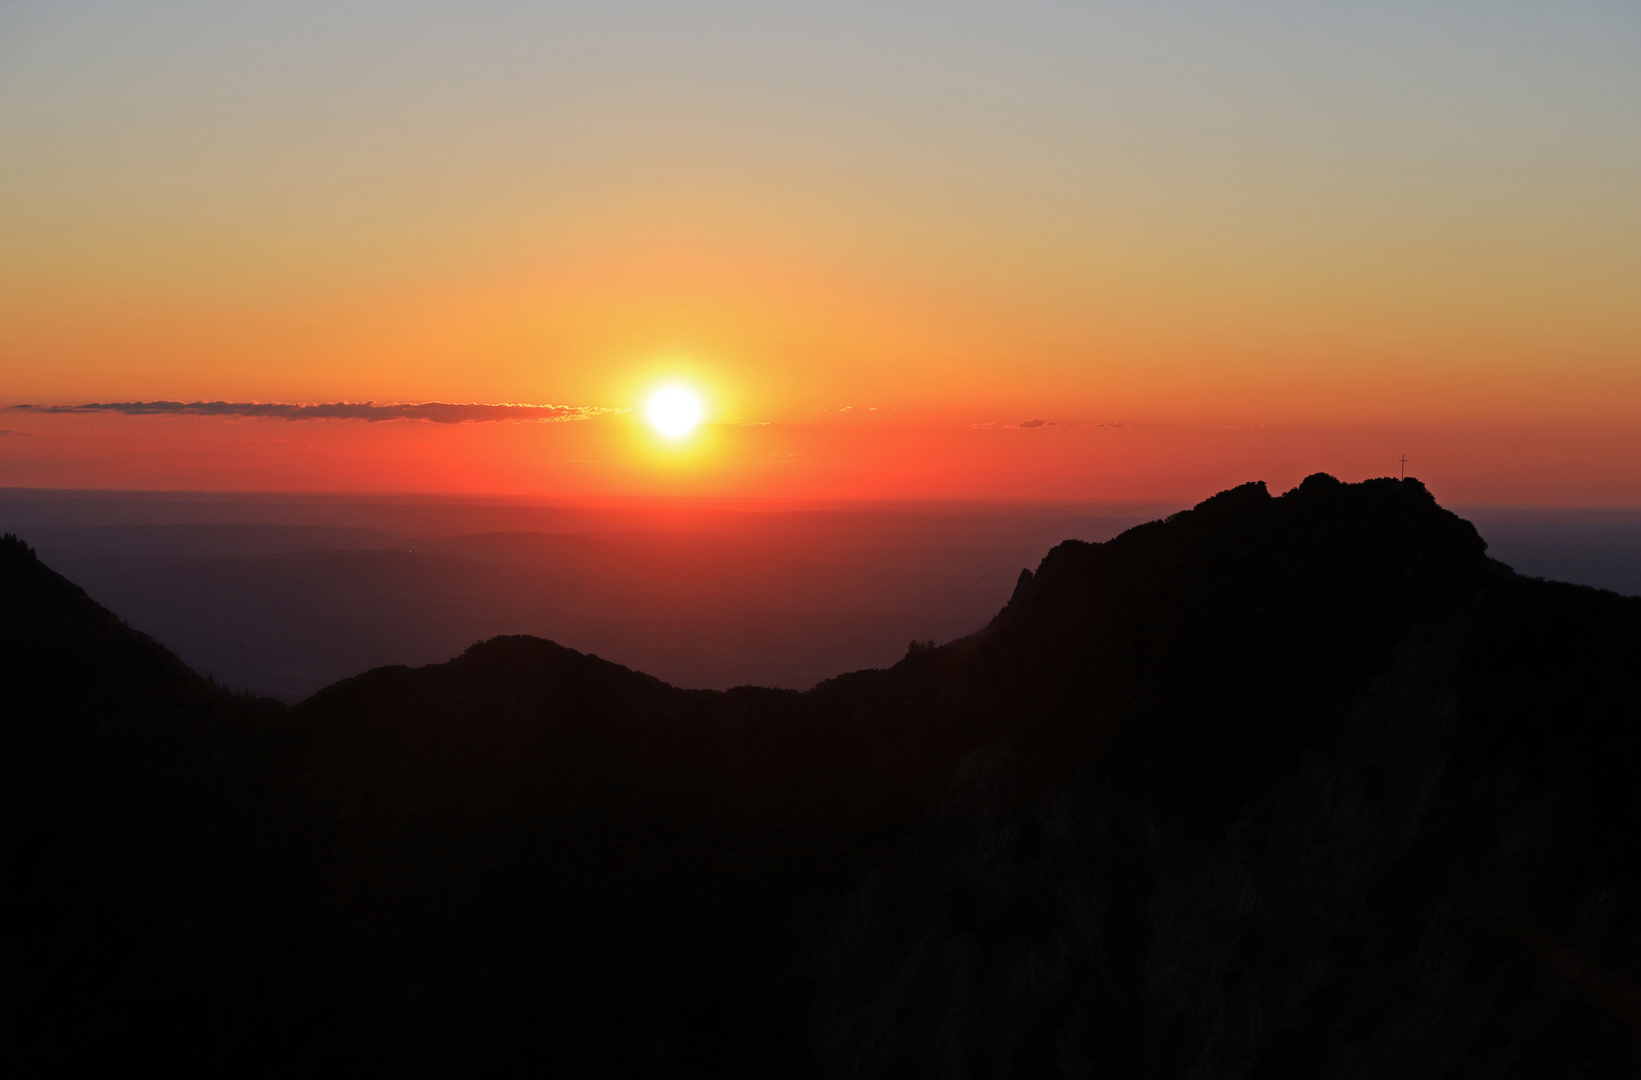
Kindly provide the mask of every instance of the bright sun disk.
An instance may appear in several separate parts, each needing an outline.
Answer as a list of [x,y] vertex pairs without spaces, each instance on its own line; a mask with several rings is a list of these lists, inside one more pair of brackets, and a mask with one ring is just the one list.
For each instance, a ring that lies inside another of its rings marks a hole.
[[651,396],[645,408],[646,417],[659,433],[670,438],[678,438],[688,434],[701,422],[704,414],[704,407],[700,397],[689,389],[679,386],[669,386],[661,389]]

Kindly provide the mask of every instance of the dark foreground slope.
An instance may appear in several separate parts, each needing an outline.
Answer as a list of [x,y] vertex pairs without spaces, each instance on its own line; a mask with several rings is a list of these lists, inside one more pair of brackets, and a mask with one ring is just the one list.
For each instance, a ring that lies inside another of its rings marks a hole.
[[27,546],[10,535],[0,539],[0,855],[5,883],[4,1008],[0,1062],[57,1073],[87,1062],[160,1051],[181,1068],[239,1039],[258,1008],[268,972],[254,939],[268,931],[276,910],[265,903],[276,851],[255,824],[268,772],[284,769],[290,757],[275,704],[230,695],[189,670],[169,652],[91,601],[83,591],[42,565]]
[[895,668],[844,675],[809,691],[687,691],[535,638],[493,638],[443,666],[379,669],[335,685],[290,711],[222,695],[12,545],[0,550],[8,719],[8,858],[29,905],[8,931],[5,1051],[75,1065],[107,1056],[279,1073],[328,1065],[446,1076],[532,1071],[663,1076],[1629,1076],[1641,1068],[1641,733],[1641,601],[1515,576],[1415,481],[1343,485],[1319,475],[1278,499],[1251,484],[1102,544],[1059,545],[984,631],[945,646],[915,645]]

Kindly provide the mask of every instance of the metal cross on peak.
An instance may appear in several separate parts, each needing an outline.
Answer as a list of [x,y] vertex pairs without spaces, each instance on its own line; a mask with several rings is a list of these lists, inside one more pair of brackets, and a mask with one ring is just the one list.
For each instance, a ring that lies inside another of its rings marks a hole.
[[1400,478],[1405,479],[1405,469],[1406,457],[1404,453],[1399,459],[1400,465]]

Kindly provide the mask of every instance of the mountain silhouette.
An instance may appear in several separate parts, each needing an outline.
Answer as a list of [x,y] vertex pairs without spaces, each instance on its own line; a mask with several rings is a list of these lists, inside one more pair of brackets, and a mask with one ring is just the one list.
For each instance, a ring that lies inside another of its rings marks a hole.
[[284,1073],[317,1067],[472,1076],[543,1070],[611,1076],[1032,1077],[1629,1076],[1641,1060],[1641,600],[1520,576],[1488,557],[1483,539],[1413,479],[1344,484],[1319,473],[1279,498],[1251,483],[1097,545],[1070,540],[1051,550],[987,627],[951,643],[914,642],[896,666],[841,675],[809,690],[687,690],[535,637],[493,637],[445,664],[366,671],[291,707],[218,689],[43,565],[20,539],[0,543],[0,675],[4,675],[7,862],[22,904],[7,933],[6,1055],[59,1072],[149,1059],[187,1070]]

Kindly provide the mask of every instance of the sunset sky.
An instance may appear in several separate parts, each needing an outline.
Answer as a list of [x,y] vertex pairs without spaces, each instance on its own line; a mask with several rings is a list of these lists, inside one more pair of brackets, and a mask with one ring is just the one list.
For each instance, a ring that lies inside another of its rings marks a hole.
[[[1395,474],[1399,457],[1446,502],[1641,506],[1641,8],[1631,2],[863,3],[144,3],[0,2],[0,406],[0,486],[473,493],[569,498],[628,495],[1161,501],[1198,498],[1240,480]],[[48,407],[155,401],[296,404],[352,402],[552,405],[557,412],[331,416],[244,409],[51,412]],[[667,383],[694,388],[708,422],[672,440],[644,422],[647,396]]]

